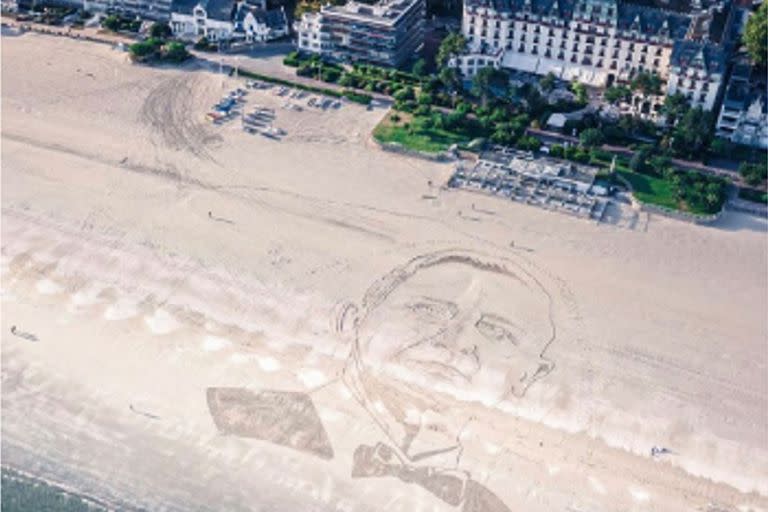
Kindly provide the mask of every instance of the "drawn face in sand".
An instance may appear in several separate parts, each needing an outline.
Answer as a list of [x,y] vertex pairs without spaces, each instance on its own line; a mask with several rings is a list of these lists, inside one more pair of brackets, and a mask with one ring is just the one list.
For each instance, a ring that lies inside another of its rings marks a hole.
[[554,365],[544,358],[544,352],[554,338],[554,328],[551,318],[550,297],[539,281],[522,266],[511,260],[495,260],[472,252],[449,251],[422,256],[395,270],[376,283],[367,293],[363,303],[365,311],[358,323],[356,351],[359,362],[368,371],[410,375],[424,382],[486,401],[498,401],[511,394],[521,398],[532,382],[548,374]]

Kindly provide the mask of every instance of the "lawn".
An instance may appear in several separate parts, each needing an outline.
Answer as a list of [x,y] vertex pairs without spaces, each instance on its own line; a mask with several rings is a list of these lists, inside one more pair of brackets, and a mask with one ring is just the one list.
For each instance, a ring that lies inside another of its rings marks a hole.
[[427,118],[416,117],[398,111],[396,114],[388,114],[373,131],[374,139],[381,143],[397,143],[408,149],[421,152],[436,153],[447,150],[452,144],[465,145],[473,139],[472,134],[451,131],[431,126]]
[[658,178],[625,170],[617,170],[617,173],[631,184],[634,196],[640,201],[646,203],[665,207],[677,210],[681,209],[677,199],[674,193],[674,186],[669,182],[661,178]]

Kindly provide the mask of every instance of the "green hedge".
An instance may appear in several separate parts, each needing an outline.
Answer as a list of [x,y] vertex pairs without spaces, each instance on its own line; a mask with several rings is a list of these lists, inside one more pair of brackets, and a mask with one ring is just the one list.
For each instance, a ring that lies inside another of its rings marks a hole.
[[288,54],[283,60],[283,64],[287,66],[293,67],[297,67],[300,65],[301,61],[299,54],[295,51]]
[[335,90],[319,87],[311,86],[282,79],[241,69],[237,72],[242,76],[259,80],[279,85],[282,85],[329,96],[340,98],[344,96],[343,94]]
[[286,80],[241,69],[238,73],[242,76],[275,84],[294,88],[306,91],[333,97],[340,98],[344,97],[354,102],[367,105],[372,101],[372,96],[349,90],[345,90],[341,92],[331,89],[312,86]]
[[346,89],[342,92],[344,96],[351,101],[365,105],[369,105],[372,100],[372,96],[365,94],[356,92],[356,91]]

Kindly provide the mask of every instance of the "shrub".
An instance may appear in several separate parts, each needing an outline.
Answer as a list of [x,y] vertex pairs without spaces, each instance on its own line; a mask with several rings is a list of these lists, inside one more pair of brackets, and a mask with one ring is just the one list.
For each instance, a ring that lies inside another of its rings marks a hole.
[[429,105],[420,105],[415,108],[414,113],[415,115],[420,116],[427,116],[431,114],[431,109]]
[[416,108],[417,105],[415,101],[409,100],[401,102],[395,102],[395,109],[405,112],[413,112]]
[[321,73],[321,77],[323,81],[333,83],[337,82],[341,76],[341,72],[337,69],[333,68],[324,68]]
[[121,24],[119,18],[115,15],[108,15],[102,22],[102,27],[112,31],[118,31]]
[[352,74],[348,73],[344,73],[340,78],[338,82],[340,86],[347,87],[357,87],[357,80]]
[[194,49],[201,51],[205,51],[210,49],[211,47],[210,41],[204,36],[200,38],[199,38],[195,44],[194,45]]
[[565,150],[563,146],[561,145],[556,145],[558,144],[551,146],[550,151],[550,155],[556,158],[563,158],[565,155]]
[[178,63],[188,59],[190,55],[186,48],[184,44],[176,41],[172,41],[165,45],[164,50],[164,59],[169,61]]
[[409,87],[406,87],[401,89],[394,93],[394,99],[400,102],[410,100],[414,100],[415,96],[413,88]]
[[752,186],[756,186],[760,184],[768,178],[768,167],[765,163],[761,164],[753,164],[744,162],[739,166],[739,171],[746,183]]
[[589,148],[596,147],[602,145],[604,139],[603,135],[599,129],[594,128],[590,128],[585,130],[581,133],[579,138],[581,145]]
[[421,105],[431,105],[433,102],[433,96],[427,93],[421,93],[418,95],[417,102]]
[[541,141],[535,137],[531,136],[522,136],[518,141],[516,145],[519,149],[524,150],[537,151],[541,146]]
[[129,51],[133,59],[140,61],[144,61],[156,56],[157,56],[162,45],[162,41],[152,38],[147,39],[147,40],[130,45]]
[[351,90],[345,89],[342,93],[344,97],[345,97],[351,101],[362,104],[366,105],[370,104],[373,98],[369,95],[356,92]]
[[298,51],[291,51],[283,60],[283,64],[287,66],[293,67],[297,67],[301,64],[301,60]]
[[316,73],[315,67],[312,63],[308,62],[301,63],[296,72],[298,76],[307,77],[314,77]]
[[161,22],[156,22],[151,25],[150,31],[150,36],[154,38],[162,39],[166,39],[171,37],[172,33],[171,27],[167,23]]

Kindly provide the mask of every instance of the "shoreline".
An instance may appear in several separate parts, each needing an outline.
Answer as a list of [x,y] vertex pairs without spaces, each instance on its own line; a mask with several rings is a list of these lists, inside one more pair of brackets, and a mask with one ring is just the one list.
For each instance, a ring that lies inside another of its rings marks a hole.
[[[43,484],[53,490],[53,492],[82,501],[89,507],[95,508],[97,507],[102,510],[117,510],[115,506],[100,500],[96,496],[89,495],[68,486],[64,483],[60,482],[27,472],[11,465],[3,464],[2,466],[3,476],[6,477],[6,472],[11,474],[7,477],[11,480],[16,481],[22,485],[30,485]],[[120,510],[127,510],[125,504],[121,504]]]

